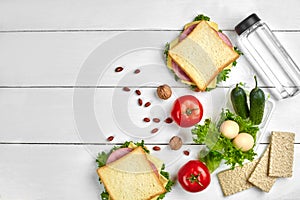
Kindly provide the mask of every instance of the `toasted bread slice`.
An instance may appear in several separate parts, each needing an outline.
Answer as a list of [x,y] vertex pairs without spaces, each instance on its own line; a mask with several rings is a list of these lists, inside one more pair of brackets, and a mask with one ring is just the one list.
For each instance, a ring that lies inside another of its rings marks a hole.
[[100,178],[110,196],[114,200],[148,200],[157,195],[165,193],[166,191],[162,183],[159,178],[155,173],[150,163],[147,158],[145,153],[141,146],[136,148],[136,149],[119,159],[109,164],[98,169],[97,171]]
[[193,81],[201,91],[205,91],[206,88],[209,84],[218,74],[220,72],[231,63],[240,56],[220,38],[215,30],[205,21],[201,21],[188,36],[169,50],[169,55]]

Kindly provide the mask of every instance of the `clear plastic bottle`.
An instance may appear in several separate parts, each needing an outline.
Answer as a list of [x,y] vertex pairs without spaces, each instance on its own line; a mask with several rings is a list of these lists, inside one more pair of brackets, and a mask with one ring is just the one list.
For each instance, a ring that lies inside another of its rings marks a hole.
[[245,19],[236,26],[235,30],[239,36],[238,41],[238,46],[242,51],[247,59],[252,65],[257,74],[267,80],[266,81],[272,84],[277,90],[279,94],[276,98],[286,98],[291,97],[295,95],[300,92],[300,72],[299,68],[292,59],[269,28],[266,23],[262,22],[256,14],[252,14]]

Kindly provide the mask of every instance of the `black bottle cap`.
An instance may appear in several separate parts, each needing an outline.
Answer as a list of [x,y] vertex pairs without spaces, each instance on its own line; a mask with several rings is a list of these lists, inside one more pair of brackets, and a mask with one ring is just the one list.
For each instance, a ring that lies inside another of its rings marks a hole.
[[254,24],[259,21],[260,21],[260,18],[254,13],[252,14],[246,18],[237,25],[235,26],[235,30],[238,35],[242,34],[242,33]]

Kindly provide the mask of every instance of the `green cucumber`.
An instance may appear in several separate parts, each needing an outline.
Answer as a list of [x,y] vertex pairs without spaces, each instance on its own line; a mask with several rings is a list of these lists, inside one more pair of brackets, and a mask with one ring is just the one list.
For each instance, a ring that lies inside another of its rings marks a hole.
[[239,87],[237,83],[236,86],[231,92],[231,100],[234,110],[236,113],[236,114],[240,116],[244,119],[245,119],[249,117],[249,110],[247,102],[247,96],[243,88]]
[[265,105],[265,95],[263,91],[258,87],[257,86],[257,80],[256,76],[254,76],[255,82],[255,87],[250,93],[250,113],[249,117],[253,124],[258,125],[261,123],[263,118]]

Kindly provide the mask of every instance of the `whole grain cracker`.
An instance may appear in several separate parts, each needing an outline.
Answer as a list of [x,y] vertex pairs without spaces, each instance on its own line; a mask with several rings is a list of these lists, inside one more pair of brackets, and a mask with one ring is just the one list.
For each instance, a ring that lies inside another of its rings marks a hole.
[[241,167],[239,166],[232,170],[231,169],[218,173],[218,177],[224,196],[226,196],[231,195],[236,193],[247,189],[253,187],[253,185],[247,181],[250,175],[254,169],[257,163],[257,160],[250,162]]
[[269,192],[275,182],[277,178],[268,176],[269,160],[270,145],[268,145],[268,146],[264,153],[258,162],[254,170],[250,176],[248,180],[251,183],[255,186],[266,192]]
[[269,164],[269,169],[268,174],[269,176],[278,177],[292,177],[293,171],[294,149],[294,145],[295,135],[294,133],[284,132],[272,132],[271,141],[270,151]]

